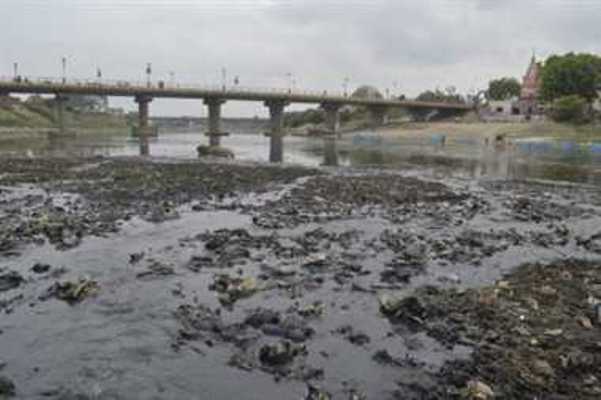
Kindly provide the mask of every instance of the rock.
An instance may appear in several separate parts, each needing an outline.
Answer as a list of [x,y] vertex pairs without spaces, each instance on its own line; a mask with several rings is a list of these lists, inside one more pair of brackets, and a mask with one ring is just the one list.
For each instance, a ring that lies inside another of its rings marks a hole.
[[531,297],[526,297],[525,300],[526,304],[531,308],[536,311],[539,310],[539,304],[537,300]]
[[145,254],[143,251],[138,253],[133,253],[129,254],[129,263],[131,264],[135,264],[142,260],[144,258]]
[[282,319],[280,313],[276,311],[268,309],[258,308],[260,309],[255,310],[245,319],[245,323],[251,326],[256,329],[260,329],[263,325],[272,324],[276,325],[280,323],[281,319]]
[[307,390],[307,394],[304,399],[305,400],[329,400],[331,399],[331,395],[327,392],[323,391],[320,389],[314,386],[310,385],[308,385]]
[[555,296],[557,293],[557,289],[554,288],[548,285],[541,287],[539,291],[541,292],[540,293],[545,295],[548,296]]
[[394,315],[399,310],[402,301],[386,294],[384,294],[380,296],[379,295],[378,299],[380,306],[380,310],[383,314],[388,315]]
[[324,313],[325,309],[325,304],[321,302],[316,302],[312,304],[304,307],[302,307],[297,310],[298,314],[304,317],[309,318],[321,317]]
[[342,335],[351,343],[355,345],[362,346],[369,343],[371,341],[370,337],[366,334],[362,332],[356,332],[353,327],[349,325],[344,326],[340,327],[334,332]]
[[0,291],[6,291],[17,288],[25,281],[22,276],[18,273],[14,271],[11,271],[0,275]]
[[557,337],[562,335],[563,334],[563,330],[561,329],[549,329],[544,331],[544,334],[547,336]]
[[582,327],[586,329],[592,329],[593,327],[591,320],[587,317],[579,317],[577,320]]
[[235,156],[232,150],[219,146],[214,146],[199,145],[197,148],[197,152],[199,157],[214,157],[230,159],[234,159]]
[[38,274],[40,274],[48,272],[51,268],[52,267],[48,264],[38,263],[35,263],[31,270],[35,273]]
[[267,335],[282,337],[297,342],[302,342],[308,340],[314,333],[314,329],[307,324],[305,320],[295,315],[289,315],[277,324],[266,324],[262,326],[262,332]]
[[543,360],[535,360],[532,365],[533,371],[539,375],[542,375],[546,377],[551,377],[555,375],[555,373],[553,369],[549,363],[547,361]]
[[255,279],[251,277],[242,278],[238,277],[232,277],[226,274],[219,274],[214,277],[214,281],[209,287],[209,289],[219,292],[218,300],[224,305],[231,305],[241,298],[249,297],[259,290]]
[[148,267],[148,270],[140,272],[135,276],[140,279],[143,278],[153,278],[174,275],[175,271],[173,267],[168,265],[163,264],[157,261],[153,261]]
[[75,304],[96,293],[99,289],[97,282],[87,279],[83,279],[78,282],[71,282],[69,281],[61,283],[57,282],[48,289],[47,293],[41,297],[42,301],[51,297],[55,297],[70,304]]
[[0,398],[5,398],[14,397],[16,394],[16,388],[13,382],[9,379],[3,376],[0,376]]
[[261,363],[270,366],[279,366],[291,363],[296,356],[305,352],[304,346],[296,346],[288,341],[283,341],[273,345],[266,345],[262,347],[259,352],[259,359]]
[[426,307],[420,299],[414,296],[410,296],[400,300],[387,295],[383,295],[379,297],[380,307],[380,311],[389,318],[399,322],[403,322],[412,326],[423,325],[426,317]]
[[451,274],[444,275],[438,278],[438,282],[439,281],[443,283],[449,282],[448,283],[458,284],[462,282],[461,281],[460,277],[456,274],[451,273]]
[[473,380],[468,382],[467,386],[461,393],[461,398],[468,400],[488,400],[494,398],[494,393],[490,386],[480,381]]
[[507,281],[500,281],[498,282],[497,283],[497,287],[501,289],[510,289],[510,283]]

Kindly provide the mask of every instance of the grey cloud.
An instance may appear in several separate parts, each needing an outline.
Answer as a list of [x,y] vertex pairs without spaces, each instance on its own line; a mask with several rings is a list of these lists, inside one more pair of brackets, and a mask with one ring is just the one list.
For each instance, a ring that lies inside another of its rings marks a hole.
[[[300,87],[333,90],[340,90],[344,77],[350,77],[352,86],[367,83],[383,88],[392,86],[392,81],[401,81],[402,90],[411,95],[436,86],[456,85],[461,91],[484,85],[488,78],[498,75],[521,76],[534,47],[541,55],[567,51],[597,51],[601,50],[600,2],[587,0],[260,0],[2,0],[0,23],[3,27],[3,39],[0,43],[0,74],[10,74],[13,61],[19,61],[23,72],[32,75],[58,75],[60,56],[69,55],[69,72],[74,76],[92,76],[99,65],[108,77],[142,79],[145,63],[152,60],[156,79],[167,79],[169,71],[174,71],[178,80],[196,83],[219,83],[219,70],[225,65],[229,76],[239,75],[243,85],[286,86],[286,73],[293,73]],[[157,113],[198,113],[199,105],[194,102],[162,101],[152,105]],[[257,104],[232,103],[225,108],[226,113],[255,114],[259,108]]]

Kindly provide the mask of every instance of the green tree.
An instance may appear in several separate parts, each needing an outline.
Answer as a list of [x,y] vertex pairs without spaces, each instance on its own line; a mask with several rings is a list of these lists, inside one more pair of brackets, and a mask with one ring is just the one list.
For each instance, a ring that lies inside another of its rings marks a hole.
[[[454,87],[450,87],[443,91],[437,88],[435,91],[429,90],[422,92],[415,100],[419,101],[430,102],[453,103],[457,103],[464,104],[465,102],[464,98],[459,94],[457,94]],[[429,118],[440,119],[448,118],[463,113],[453,110],[438,110],[435,112],[432,110],[417,108],[409,109],[409,111],[414,120],[421,121],[425,120]]]
[[559,122],[584,123],[588,121],[589,114],[589,102],[584,98],[577,95],[569,95],[567,96],[561,97],[555,100],[550,111],[550,115],[552,119]]
[[552,101],[561,97],[573,95],[579,96],[590,102],[597,97],[597,88],[601,80],[601,57],[591,54],[579,54],[569,53],[564,55],[555,55],[548,58],[542,70],[542,97],[548,101]]
[[487,93],[489,99],[494,100],[507,100],[513,97],[520,96],[521,86],[518,80],[514,78],[505,77],[498,79],[489,81],[489,87]]

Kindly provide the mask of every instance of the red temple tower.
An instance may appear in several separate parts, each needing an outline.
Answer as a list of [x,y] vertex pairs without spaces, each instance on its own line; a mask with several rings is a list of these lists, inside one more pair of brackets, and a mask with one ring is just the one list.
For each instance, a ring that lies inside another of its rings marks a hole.
[[538,101],[540,88],[540,82],[541,64],[537,62],[535,56],[533,56],[531,62],[523,79],[519,103],[520,114],[528,116],[542,113],[542,111]]

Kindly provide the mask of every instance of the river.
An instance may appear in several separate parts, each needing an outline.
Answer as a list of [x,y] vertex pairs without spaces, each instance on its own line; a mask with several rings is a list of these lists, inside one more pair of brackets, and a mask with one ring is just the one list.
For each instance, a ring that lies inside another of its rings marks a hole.
[[[593,141],[574,142],[533,139],[493,145],[474,138],[407,137],[394,139],[371,131],[346,135],[332,147],[319,138],[285,137],[285,163],[312,167],[333,163],[320,171],[303,168],[262,168],[269,154],[269,139],[259,134],[233,134],[222,141],[245,164],[184,162],[196,158],[195,146],[208,140],[200,133],[164,133],[149,142],[150,162],[139,156],[139,141],[118,134],[1,141],[0,230],[0,300],[0,373],[15,382],[17,398],[66,400],[71,399],[327,399],[311,393],[306,383],[322,387],[336,399],[416,399],[439,386],[434,374],[446,361],[470,357],[471,349],[463,345],[446,346],[422,332],[407,331],[383,318],[377,298],[381,293],[405,297],[418,287],[468,288],[492,284],[522,264],[570,259],[601,260],[601,192],[601,155]],[[265,345],[277,344],[281,336],[297,338],[301,349],[287,372],[260,364],[256,358]],[[48,294],[57,282],[75,282],[86,278],[98,284],[98,292],[71,305]],[[223,276],[255,279],[260,289],[228,306],[214,283]],[[248,322],[260,309],[277,314],[277,322],[251,326]],[[377,361],[383,350],[395,357],[392,362]],[[33,265],[47,263],[49,271],[35,272]],[[302,324],[290,333],[283,321]],[[32,160],[10,161],[7,156],[29,156]],[[11,272],[22,278],[11,282]]]
[[[601,140],[564,140],[544,138],[530,138],[516,139],[504,145],[485,144],[481,137],[450,137],[442,144],[440,135],[419,135],[388,136],[374,132],[365,131],[346,135],[337,141],[334,148],[326,144],[323,139],[289,136],[284,139],[284,163],[312,166],[333,164],[346,167],[384,166],[440,176],[445,174],[470,178],[488,177],[492,178],[541,179],[597,184],[601,183]],[[41,138],[4,141],[0,140],[0,153],[22,156],[139,156],[141,150],[138,139],[123,135],[87,134],[53,138]],[[151,157],[190,159],[196,157],[196,145],[208,142],[205,136],[197,132],[162,132],[158,137],[149,139],[149,152]],[[236,133],[222,139],[222,145],[232,150],[237,160],[267,162],[269,153],[269,138],[255,132],[246,134]]]

